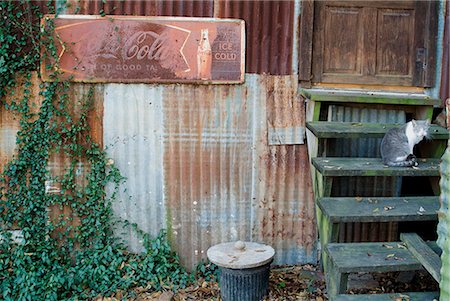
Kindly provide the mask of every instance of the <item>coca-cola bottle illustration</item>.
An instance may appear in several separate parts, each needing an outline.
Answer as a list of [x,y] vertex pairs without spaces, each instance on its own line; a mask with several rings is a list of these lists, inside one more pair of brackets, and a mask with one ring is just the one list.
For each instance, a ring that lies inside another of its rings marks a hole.
[[206,80],[211,79],[212,54],[211,47],[209,40],[208,33],[208,29],[201,29],[201,36],[200,41],[198,46],[197,57],[197,77],[202,80]]

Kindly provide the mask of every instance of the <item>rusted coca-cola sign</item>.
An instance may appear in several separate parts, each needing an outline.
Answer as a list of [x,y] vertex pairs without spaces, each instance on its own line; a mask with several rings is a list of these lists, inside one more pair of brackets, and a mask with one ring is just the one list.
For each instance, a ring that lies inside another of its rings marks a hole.
[[[94,16],[67,15],[56,18],[52,15],[46,15],[43,20],[44,27],[52,19],[54,23],[54,34],[59,56],[59,67],[65,79],[78,82],[121,82],[125,83],[136,82],[148,83],[157,82],[232,83],[240,83],[244,81],[245,52],[244,21],[232,19],[217,19],[166,17]],[[42,60],[41,71],[44,80],[51,81],[51,71],[46,68],[50,62],[48,58]]]

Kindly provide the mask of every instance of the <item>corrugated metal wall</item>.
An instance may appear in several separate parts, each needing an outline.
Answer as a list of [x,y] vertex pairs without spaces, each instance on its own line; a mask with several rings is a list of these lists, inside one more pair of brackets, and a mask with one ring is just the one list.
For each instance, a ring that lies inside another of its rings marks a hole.
[[450,221],[449,203],[450,199],[450,144],[449,144],[446,151],[443,156],[440,169],[441,173],[440,187],[441,189],[441,207],[439,211],[438,238],[437,242],[443,251],[441,256],[442,264],[441,270],[440,293],[440,300],[450,300],[450,239],[449,235]]
[[[108,156],[112,158],[122,174],[126,178],[126,182],[118,192],[118,199],[113,205],[113,209],[120,222],[136,223],[141,230],[156,236],[161,228],[166,228],[166,214],[163,192],[164,175],[163,170],[163,159],[164,151],[161,137],[164,131],[162,121],[163,117],[162,100],[163,88],[146,85],[107,84],[104,90],[104,116],[103,120],[104,136],[104,143]],[[133,251],[141,251],[142,247],[135,232],[131,228],[123,229],[118,228],[117,233],[124,237]]]
[[445,105],[445,100],[450,97],[450,2],[446,0],[446,13],[444,29],[443,55],[442,60],[442,70],[441,81],[440,96],[443,102],[444,107]]
[[[294,102],[292,90],[297,88],[295,76],[247,76],[245,85],[204,86],[200,85],[105,85],[104,142],[108,153],[128,179],[119,193],[119,200],[114,207],[118,217],[137,224],[144,231],[155,234],[162,228],[168,228],[173,245],[186,265],[192,266],[206,255],[206,251],[211,245],[225,241],[250,240],[272,244],[277,251],[275,262],[282,263],[315,262],[316,257],[315,247],[316,239],[313,199],[309,179],[309,170],[306,147],[302,145],[280,146],[268,146],[268,125],[266,113],[275,111],[273,91],[269,87],[281,86],[291,94],[290,102]],[[133,250],[139,250],[141,245],[130,229],[123,234]]]
[[268,0],[243,0],[239,1],[233,0],[218,1],[219,10],[214,14],[219,17],[244,19],[246,23],[247,44],[246,45],[246,72],[251,73],[279,75],[283,75],[292,74],[293,45],[295,37],[294,22],[296,18],[295,1],[283,0],[278,1]]
[[[20,129],[19,116],[11,111],[4,108],[3,104],[0,104],[0,173],[3,172],[6,165],[13,157],[16,152],[16,134]],[[30,79],[31,84],[29,88],[31,93],[30,102],[30,109],[33,114],[39,109],[42,99],[38,94],[40,82],[36,73],[34,73]],[[22,86],[25,81],[25,78],[17,78],[18,83],[17,87],[8,93],[3,101],[9,104],[12,102],[19,102],[23,97]]]
[[140,0],[110,0],[106,1],[100,0],[67,0],[65,13],[74,14],[97,14],[118,15],[132,15],[155,16],[174,16],[197,17],[213,17],[214,0],[148,0],[144,1]]
[[[137,224],[140,229],[156,236],[160,228],[168,228],[171,239],[183,262],[189,267],[205,256],[207,248],[216,243],[239,239],[260,241],[273,245],[277,251],[275,263],[316,262],[316,236],[313,201],[306,145],[302,145],[304,136],[304,101],[297,97],[297,76],[289,76],[297,72],[293,59],[296,55],[296,27],[299,11],[299,2],[291,1],[106,1],[69,1],[65,13],[162,16],[217,17],[239,18],[246,20],[246,73],[255,73],[263,75],[247,75],[245,85],[200,86],[196,85],[104,85],[104,118],[102,128],[105,148],[128,180],[119,191],[119,201],[113,206],[118,218]],[[133,250],[138,251],[142,246],[131,229],[118,230]],[[298,145],[281,145],[285,143]]]

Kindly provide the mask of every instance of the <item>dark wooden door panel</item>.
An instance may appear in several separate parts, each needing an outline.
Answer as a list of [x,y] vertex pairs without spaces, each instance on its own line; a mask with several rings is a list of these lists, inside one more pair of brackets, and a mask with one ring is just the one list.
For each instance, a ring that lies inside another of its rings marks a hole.
[[376,44],[377,51],[376,62],[376,75],[381,76],[385,75],[390,76],[395,76],[412,78],[413,64],[414,55],[413,51],[414,41],[414,10],[378,9],[377,39]]
[[325,9],[325,19],[324,44],[323,53],[324,51],[323,71],[325,73],[361,74],[361,63],[359,59],[361,55],[362,49],[361,37],[362,31],[360,30],[362,22],[363,14],[362,9],[350,7],[333,7],[327,6]]
[[[434,34],[428,28],[432,22],[430,4],[426,5],[421,1],[316,1],[314,7],[314,20],[312,66],[312,82],[333,83],[368,84],[415,86],[427,86],[424,75],[429,73],[427,62],[427,57],[435,50],[430,48],[426,41],[432,41],[429,37]],[[302,78],[307,78],[302,72]]]

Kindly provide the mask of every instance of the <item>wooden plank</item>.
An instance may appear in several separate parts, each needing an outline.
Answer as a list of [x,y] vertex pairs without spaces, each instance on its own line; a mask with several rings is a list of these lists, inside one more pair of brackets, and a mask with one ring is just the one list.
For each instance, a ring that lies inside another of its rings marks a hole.
[[440,271],[442,263],[440,258],[422,239],[422,238],[415,233],[401,233],[400,238],[407,246],[410,251],[419,261],[424,267],[433,277],[437,282],[440,282]]
[[[315,122],[307,122],[306,127],[318,138],[357,138],[361,137],[366,138],[382,138],[389,129],[400,126],[400,124],[369,123],[353,122],[340,122],[319,121]],[[450,131],[437,125],[431,124],[429,130],[431,140],[449,140]]]
[[438,220],[437,213],[440,206],[438,195],[428,197],[367,197],[363,198],[353,197],[346,197],[322,198],[318,199],[317,203],[322,213],[328,217],[332,223],[347,222],[378,222],[401,221],[423,221]]
[[313,158],[312,163],[317,170],[323,175],[327,177],[338,176],[416,176],[439,176],[439,167],[440,159],[418,159],[419,166],[414,168],[410,167],[388,167],[383,164],[380,158],[371,158],[327,157],[322,157],[318,158]]
[[302,2],[302,12],[300,22],[299,45],[299,80],[301,80],[303,85],[310,84],[311,78],[312,56],[312,51],[314,16],[314,0],[307,0]]
[[406,248],[404,244],[396,242],[388,243],[330,243],[325,246],[325,250],[330,258],[333,262],[334,266],[341,273],[372,272],[409,271],[416,270],[420,270],[422,266],[417,258]]
[[341,273],[330,258],[326,258],[325,273],[327,290],[329,299],[333,301],[333,297],[339,294],[345,293],[347,289],[348,279],[348,273]]
[[413,301],[414,300],[428,300],[430,301],[439,299],[439,292],[407,292],[403,293],[378,294],[357,294],[353,295],[347,294],[341,294],[336,296],[333,300],[336,301],[359,301],[363,300],[368,301],[382,301],[409,300]]
[[[320,173],[316,170],[316,175],[315,173],[316,181],[316,185],[314,188],[315,197],[318,198],[323,197],[327,197],[331,195],[331,191],[333,182],[333,178],[329,177],[325,177]],[[313,160],[315,159],[314,157]]]
[[438,33],[439,6],[439,4],[437,1],[425,1],[427,5],[427,9],[425,18],[426,20],[426,29],[424,41],[425,48],[427,49],[426,68],[424,71],[424,87],[433,87],[435,80],[436,53],[437,41],[436,37]]
[[311,100],[322,102],[368,103],[385,104],[394,105],[392,104],[408,105],[427,106],[440,105],[442,100],[432,98],[428,95],[420,94],[385,92],[357,92],[326,89],[302,89],[300,92],[303,96]]

